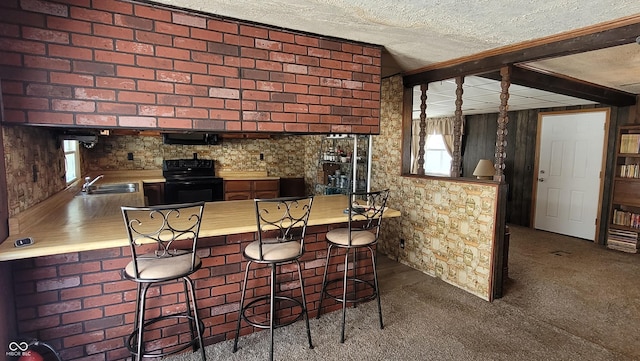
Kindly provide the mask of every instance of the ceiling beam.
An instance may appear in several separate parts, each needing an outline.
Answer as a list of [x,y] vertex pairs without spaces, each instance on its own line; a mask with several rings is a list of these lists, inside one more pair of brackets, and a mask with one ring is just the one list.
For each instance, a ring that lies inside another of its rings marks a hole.
[[[636,104],[636,95],[610,88],[570,78],[551,75],[523,68],[518,66],[513,66],[511,76],[511,83],[523,86],[565,95],[588,100],[604,104],[621,107],[622,106],[628,106]],[[498,70],[493,72],[477,75],[480,77],[501,81],[501,77]]]
[[640,34],[640,15],[633,16],[583,29],[556,35],[529,42],[517,44],[487,51],[469,56],[435,64],[410,72],[406,72],[403,78],[404,85],[409,87],[420,84],[454,78],[458,76],[474,75],[487,72],[494,71],[502,66],[568,55],[615,46],[633,43]]

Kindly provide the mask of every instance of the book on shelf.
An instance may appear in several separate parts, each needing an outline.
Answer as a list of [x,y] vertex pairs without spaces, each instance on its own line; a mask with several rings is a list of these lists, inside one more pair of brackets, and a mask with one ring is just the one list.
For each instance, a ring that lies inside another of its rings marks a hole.
[[640,178],[640,164],[626,164],[624,165],[620,165],[620,167],[619,176],[623,178]]
[[640,231],[640,214],[636,213],[630,212],[614,209],[612,220],[612,224],[623,226],[634,228],[638,228]]
[[608,241],[607,246],[607,248],[619,251],[630,253],[638,253],[639,249],[635,246],[621,245],[614,242],[613,243]]
[[617,228],[609,228],[607,238],[607,248],[630,253],[637,253],[640,246],[640,242],[638,242],[638,237],[639,233],[638,231],[615,229]]
[[622,134],[620,144],[620,153],[632,154],[636,154],[640,153],[640,134]]

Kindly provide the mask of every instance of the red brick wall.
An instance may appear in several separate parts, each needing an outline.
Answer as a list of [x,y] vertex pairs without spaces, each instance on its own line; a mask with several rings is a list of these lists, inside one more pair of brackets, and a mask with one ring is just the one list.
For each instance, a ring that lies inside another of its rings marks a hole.
[[[128,247],[42,257],[12,262],[19,336],[33,337],[50,344],[60,353],[63,360],[121,360],[131,356],[124,344],[133,328],[135,301],[135,282],[122,278],[121,271],[131,259]],[[235,337],[235,332],[242,280],[246,264],[240,251],[255,238],[253,233],[222,237],[204,238],[199,241],[199,254],[203,260],[203,267],[194,276],[200,316],[205,326],[205,344],[211,344]],[[326,226],[308,227],[304,254],[301,263],[310,317],[316,317],[327,248],[325,234],[330,228]],[[171,283],[149,290],[148,316],[178,310],[175,304],[184,300],[181,283]],[[281,295],[300,295],[296,266],[286,265],[279,270],[278,278]],[[249,279],[248,299],[269,293],[268,279],[269,270],[252,267]],[[372,279],[370,254],[361,253],[358,262],[358,272],[365,278]],[[161,330],[155,330],[147,335],[153,339],[162,339],[157,343],[166,345],[178,338],[188,336],[184,333],[168,332],[170,336],[161,336]],[[331,279],[341,277],[344,257],[333,257],[330,267]],[[323,313],[339,309],[342,305],[331,299],[327,299]],[[255,331],[243,321],[241,335]],[[292,311],[284,309],[279,312],[285,316]]]
[[374,134],[379,133],[381,47],[288,31],[227,19],[180,11],[144,4],[112,0],[91,1],[87,0],[3,0],[0,4],[0,72],[6,112],[6,122],[27,124],[105,128],[168,129],[193,129],[213,131],[320,133],[330,132]]

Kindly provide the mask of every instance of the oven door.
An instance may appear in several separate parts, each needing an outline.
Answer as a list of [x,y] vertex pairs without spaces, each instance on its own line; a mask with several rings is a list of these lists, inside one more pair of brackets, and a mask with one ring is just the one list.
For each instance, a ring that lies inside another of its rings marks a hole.
[[207,202],[220,201],[224,200],[223,189],[223,183],[221,178],[209,178],[207,179],[197,179],[191,180],[187,179],[181,180],[167,180],[165,184],[165,189],[164,193],[165,199],[165,203],[171,204],[203,201]]

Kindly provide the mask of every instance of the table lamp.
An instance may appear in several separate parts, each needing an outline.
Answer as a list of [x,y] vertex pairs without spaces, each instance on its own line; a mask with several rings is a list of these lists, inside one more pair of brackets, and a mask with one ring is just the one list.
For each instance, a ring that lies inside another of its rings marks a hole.
[[495,169],[493,164],[491,160],[485,159],[480,159],[473,173],[473,175],[477,177],[477,179],[483,179],[488,180],[492,179],[495,173]]

